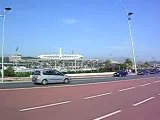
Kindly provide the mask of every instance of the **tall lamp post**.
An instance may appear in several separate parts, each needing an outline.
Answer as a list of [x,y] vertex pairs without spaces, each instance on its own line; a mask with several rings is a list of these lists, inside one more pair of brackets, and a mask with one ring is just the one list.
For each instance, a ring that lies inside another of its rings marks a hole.
[[131,22],[130,24],[131,19],[131,15],[134,13],[128,11],[128,10],[123,0],[119,0],[122,4],[125,10],[127,17],[128,25],[130,40],[131,42],[132,52],[134,65],[135,73],[137,73],[137,67],[136,63],[135,50],[134,45],[132,32],[131,27]]
[[2,33],[2,69],[1,74],[2,80],[1,80],[3,83],[4,73],[4,52],[3,54],[4,48],[5,34],[5,23],[6,17],[6,13],[12,9],[10,7],[6,7],[8,8],[5,8],[2,15],[0,15],[2,18],[3,16],[3,26],[2,30],[3,28]]

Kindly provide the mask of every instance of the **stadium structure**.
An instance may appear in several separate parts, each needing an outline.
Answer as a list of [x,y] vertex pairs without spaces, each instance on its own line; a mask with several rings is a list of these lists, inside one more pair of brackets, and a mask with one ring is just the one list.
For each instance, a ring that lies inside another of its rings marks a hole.
[[82,68],[83,60],[84,60],[82,55],[78,54],[73,54],[75,53],[69,54],[63,54],[62,52],[62,48],[60,48],[59,53],[60,54],[46,54],[38,55],[38,59],[44,61],[42,62],[46,61],[50,61],[48,62],[51,63],[55,69],[57,69],[61,71],[74,70],[76,70]]
[[67,61],[70,60],[68,61],[73,60],[82,60],[83,58],[83,56],[78,54],[62,54],[62,48],[60,48],[59,54],[47,54],[39,55],[38,57],[39,59],[50,60],[63,60]]
[[50,68],[56,69],[60,71],[81,71],[94,70],[98,68],[100,61],[101,60],[95,59],[84,59],[83,55],[74,53],[73,52],[70,54],[62,53],[62,48],[60,48],[59,51],[59,53],[53,54],[43,54],[39,55],[36,57],[25,57],[17,53],[9,57],[9,61],[11,65],[12,64],[17,72],[24,71],[30,71],[35,69],[39,69]]

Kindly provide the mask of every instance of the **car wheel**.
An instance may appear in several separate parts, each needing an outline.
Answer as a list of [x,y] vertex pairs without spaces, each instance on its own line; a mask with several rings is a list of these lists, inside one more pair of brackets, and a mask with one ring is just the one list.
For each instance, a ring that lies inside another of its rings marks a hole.
[[64,79],[64,83],[67,84],[70,82],[69,79],[65,78],[67,79]]
[[43,79],[41,83],[44,85],[48,85],[46,84],[48,83],[46,79],[44,79],[44,81]]

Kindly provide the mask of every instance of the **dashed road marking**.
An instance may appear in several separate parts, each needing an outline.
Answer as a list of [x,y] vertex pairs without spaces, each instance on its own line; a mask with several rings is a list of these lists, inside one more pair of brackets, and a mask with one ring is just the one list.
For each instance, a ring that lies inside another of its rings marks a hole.
[[160,81],[155,81],[152,83],[156,83],[160,82]]
[[147,83],[146,84],[138,85],[142,87],[145,86],[150,85],[152,83]]
[[72,102],[70,101],[66,101],[64,102],[63,102],[51,104],[40,106],[32,107],[19,110],[21,112],[33,110],[37,109],[46,108],[48,107],[61,105],[66,104]]
[[110,93],[105,93],[93,96],[83,98],[86,99],[84,100],[91,99],[103,96],[112,94],[112,92],[108,92]]
[[118,91],[120,92],[125,91],[136,88],[137,87],[129,87],[131,88],[127,88],[119,90]]
[[114,115],[119,113],[123,110],[119,110],[108,114],[95,119],[92,120],[101,120]]
[[147,99],[134,104],[131,106],[135,106],[134,107],[142,104],[151,100],[155,98],[156,97],[151,97]]

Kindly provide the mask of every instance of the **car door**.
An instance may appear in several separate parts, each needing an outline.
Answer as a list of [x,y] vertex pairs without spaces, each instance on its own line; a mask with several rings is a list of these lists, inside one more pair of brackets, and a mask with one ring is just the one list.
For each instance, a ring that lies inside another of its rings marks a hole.
[[63,82],[64,78],[64,74],[56,70],[54,70],[55,76],[56,81],[59,82]]
[[49,78],[48,76],[49,79],[49,83],[56,83],[57,81],[56,74],[54,70],[49,70],[48,73]]
[[46,71],[43,71],[43,79],[45,79],[49,82],[47,83],[51,83],[51,79],[52,79],[49,71],[48,70],[44,70]]

